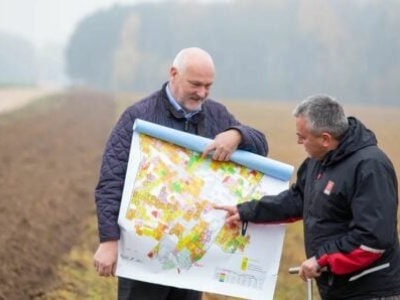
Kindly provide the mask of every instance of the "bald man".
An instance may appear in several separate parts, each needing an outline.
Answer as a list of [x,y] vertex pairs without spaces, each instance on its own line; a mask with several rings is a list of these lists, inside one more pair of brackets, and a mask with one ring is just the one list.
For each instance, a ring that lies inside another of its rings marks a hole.
[[[120,229],[118,225],[118,217],[133,131],[133,124],[137,118],[150,122],[212,139],[203,152],[201,156],[211,155],[213,160],[228,161],[235,150],[240,149],[266,156],[268,152],[268,146],[265,136],[257,130],[242,124],[229,112],[225,106],[213,100],[208,98],[214,79],[215,70],[213,60],[209,53],[199,48],[193,47],[181,50],[175,58],[169,71],[169,81],[163,84],[162,88],[136,103],[130,106],[124,111],[109,137],[105,150],[98,183],[95,192],[97,211],[100,244],[94,256],[94,265],[99,275],[106,277],[115,275],[120,234]],[[151,300],[196,300],[201,299],[201,292],[145,282],[124,278],[118,278],[118,299]]]

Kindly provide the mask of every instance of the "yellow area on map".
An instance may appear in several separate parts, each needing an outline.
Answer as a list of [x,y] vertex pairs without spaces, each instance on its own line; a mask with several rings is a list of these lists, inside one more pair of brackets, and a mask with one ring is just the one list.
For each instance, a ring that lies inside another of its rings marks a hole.
[[215,212],[213,205],[219,201],[226,200],[230,203],[238,203],[252,199],[263,174],[231,162],[220,162],[209,159],[202,159],[199,153],[144,135],[140,133],[140,167],[135,179],[128,209],[125,215],[126,219],[131,221],[137,235],[153,239],[157,242],[147,256],[160,262],[164,269],[174,268],[181,269],[187,269],[200,260],[212,245],[219,247],[223,252],[234,253],[238,251],[243,252],[251,239],[250,235],[242,236],[238,230],[224,227],[221,218],[212,217]]

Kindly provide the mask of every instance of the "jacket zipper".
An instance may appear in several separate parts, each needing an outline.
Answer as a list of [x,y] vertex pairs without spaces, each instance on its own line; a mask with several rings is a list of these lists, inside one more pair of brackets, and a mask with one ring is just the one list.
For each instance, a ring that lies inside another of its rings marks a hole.
[[189,128],[189,122],[186,118],[184,130],[185,131],[187,132]]

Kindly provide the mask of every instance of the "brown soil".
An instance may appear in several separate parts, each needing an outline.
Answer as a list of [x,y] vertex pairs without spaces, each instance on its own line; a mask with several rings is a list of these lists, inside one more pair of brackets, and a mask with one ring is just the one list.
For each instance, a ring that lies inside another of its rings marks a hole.
[[44,293],[43,289],[56,275],[54,268],[77,241],[84,222],[95,210],[93,194],[104,144],[114,120],[114,103],[109,96],[95,92],[73,91],[53,99],[45,110],[37,110],[31,113],[21,113],[19,117],[0,124],[0,299],[32,299]]

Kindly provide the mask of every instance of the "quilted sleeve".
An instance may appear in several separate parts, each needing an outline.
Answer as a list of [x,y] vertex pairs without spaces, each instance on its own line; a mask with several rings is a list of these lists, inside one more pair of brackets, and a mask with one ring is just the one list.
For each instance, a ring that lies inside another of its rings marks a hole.
[[122,115],[111,133],[106,146],[103,156],[99,179],[95,192],[95,198],[97,210],[99,235],[100,242],[112,240],[118,240],[120,236],[120,232],[118,224],[118,217],[126,171],[129,157],[129,153],[133,129],[132,129],[135,118],[128,108]]

